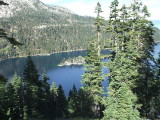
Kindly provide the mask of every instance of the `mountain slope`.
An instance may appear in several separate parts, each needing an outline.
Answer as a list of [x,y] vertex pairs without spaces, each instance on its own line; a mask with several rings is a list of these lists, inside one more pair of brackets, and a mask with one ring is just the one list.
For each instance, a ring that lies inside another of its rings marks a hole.
[[0,57],[3,58],[15,56],[23,56],[29,54],[43,54],[62,51],[82,49],[86,48],[88,39],[90,39],[93,34],[93,18],[91,17],[84,17],[74,14],[69,10],[68,9],[57,6],[49,6],[44,4],[38,0],[4,0],[4,2],[9,3],[9,6],[1,6],[1,15],[0,22],[2,27],[5,28],[9,35],[14,37],[21,42],[26,44],[20,49],[15,50],[11,45],[10,46],[7,42],[3,42],[0,46],[1,50],[0,51]]
[[[86,49],[88,42],[88,40],[95,37],[94,23],[94,19],[92,17],[82,16],[77,15],[73,13],[69,10],[65,8],[58,6],[52,6],[46,5],[38,0],[4,0],[4,2],[9,3],[9,6],[0,6],[0,26],[5,29],[10,36],[15,38],[22,43],[26,44],[20,48],[16,48],[14,47],[4,40],[0,40],[0,59],[10,58],[17,56],[24,56],[28,55],[45,54],[56,52],[68,51],[71,50]],[[160,30],[155,28],[156,32],[154,37],[157,42],[160,38]],[[108,35],[106,33],[102,35],[102,45],[107,46],[104,41],[106,40]]]

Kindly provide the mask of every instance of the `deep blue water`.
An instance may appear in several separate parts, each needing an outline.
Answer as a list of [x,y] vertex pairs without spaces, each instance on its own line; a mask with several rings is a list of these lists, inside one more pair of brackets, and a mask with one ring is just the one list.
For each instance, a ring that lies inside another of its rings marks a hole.
[[[51,85],[53,81],[54,82],[58,85],[57,86],[61,84],[64,90],[65,90],[65,94],[67,95],[69,91],[73,86],[74,83],[78,89],[80,87],[82,86],[81,82],[82,76],[84,73],[83,66],[81,65],[77,65],[65,66],[61,67],[57,65],[64,59],[68,59],[70,57],[77,57],[81,55],[82,56],[86,56],[86,51],[74,51],[72,52],[68,52],[58,53],[52,54],[48,56],[33,56],[32,59],[33,60],[37,68],[40,76],[41,75],[45,72],[47,73],[47,76],[51,79],[48,81]],[[27,58],[25,57],[23,58],[15,58],[2,61],[0,61],[0,73],[10,80],[11,80],[14,74],[16,73],[20,76],[22,77],[23,75],[24,68],[26,61]],[[106,51],[102,51],[102,53],[106,54],[110,51],[108,50],[104,50]],[[107,86],[107,81],[105,81],[103,82],[104,86]],[[107,72],[107,68],[103,71]],[[40,78],[41,80],[41,77]]]
[[[48,56],[33,56],[32,58],[37,68],[40,75],[42,75],[43,72],[46,72],[48,77],[50,78],[49,83],[55,82],[58,86],[60,83],[65,91],[66,96],[71,88],[72,88],[73,84],[75,84],[77,88],[81,87],[82,85],[80,82],[84,73],[83,66],[79,66],[75,65],[59,67],[58,64],[64,59],[66,59],[70,57],[78,57],[79,55],[84,56],[86,55],[86,51],[76,51],[72,52],[68,52],[58,53],[52,54]],[[3,60],[5,61],[0,61],[0,73],[10,80],[16,72],[19,76],[21,76],[22,77],[24,69],[25,64],[26,62],[26,58],[12,58],[14,59]],[[159,43],[155,46],[155,50],[154,57],[157,58],[158,56],[158,52],[160,52],[160,43]],[[103,83],[103,84],[105,88],[105,91],[108,84],[107,78]],[[106,50],[102,52],[106,54],[110,51]],[[107,73],[107,69],[104,69],[103,72]]]

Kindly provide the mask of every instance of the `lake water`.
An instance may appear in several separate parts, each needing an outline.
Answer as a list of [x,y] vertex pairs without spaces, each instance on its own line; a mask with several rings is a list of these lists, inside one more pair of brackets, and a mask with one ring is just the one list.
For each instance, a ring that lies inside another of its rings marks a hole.
[[[65,91],[66,96],[67,95],[69,91],[73,86],[74,83],[78,89],[80,87],[82,86],[80,82],[84,73],[83,66],[81,65],[77,65],[65,66],[61,67],[57,65],[64,59],[66,59],[81,56],[86,56],[86,51],[74,51],[72,52],[68,52],[58,53],[52,54],[48,56],[33,56],[32,59],[33,60],[40,75],[41,75],[45,72],[46,72],[48,77],[50,78],[49,83],[55,82],[58,86],[60,83]],[[22,77],[23,75],[24,67],[26,63],[26,57],[22,58],[14,58],[6,60],[0,61],[0,73],[10,80],[11,80],[14,74],[16,73],[20,76]],[[102,51],[102,53],[107,53],[110,51],[108,50],[104,50],[106,51]],[[103,83],[106,87],[107,85],[107,81],[104,81]],[[104,70],[105,72],[108,70]]]
[[[84,73],[83,66],[75,65],[59,67],[58,65],[63,59],[67,59],[70,57],[78,57],[79,55],[84,56],[86,55],[86,51],[76,51],[72,52],[68,52],[58,53],[52,54],[48,56],[33,56],[32,58],[37,68],[40,75],[42,75],[43,72],[46,72],[48,77],[50,78],[49,83],[55,82],[58,86],[60,84],[62,85],[66,95],[67,95],[70,89],[72,88],[73,84],[75,84],[77,88],[81,87],[82,85],[80,82]],[[26,58],[12,58],[14,59],[3,60],[5,61],[0,61],[0,73],[10,80],[11,80],[14,74],[16,73],[20,76],[22,77],[23,75],[24,67],[26,62]],[[157,58],[158,56],[158,52],[160,52],[160,43],[159,43],[155,46],[155,50],[154,57]],[[108,84],[107,78],[103,83],[104,87],[106,88]],[[106,54],[109,53],[109,50],[104,50],[106,51],[103,51],[101,52]],[[107,73],[107,69],[102,70],[106,73]]]

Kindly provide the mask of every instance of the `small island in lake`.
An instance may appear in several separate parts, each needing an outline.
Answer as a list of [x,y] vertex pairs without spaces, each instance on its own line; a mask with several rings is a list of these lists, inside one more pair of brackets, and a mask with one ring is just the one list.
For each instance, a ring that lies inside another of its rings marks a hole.
[[57,65],[59,66],[63,66],[76,65],[81,65],[85,64],[85,58],[81,56],[77,56],[79,57],[68,58],[67,60],[65,59],[62,60],[60,64]]

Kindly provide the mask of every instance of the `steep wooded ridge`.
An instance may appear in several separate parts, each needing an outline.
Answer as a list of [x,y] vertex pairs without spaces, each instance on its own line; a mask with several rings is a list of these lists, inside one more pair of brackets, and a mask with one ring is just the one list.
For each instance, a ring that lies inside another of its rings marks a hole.
[[41,2],[38,0],[4,0],[4,2],[9,3],[9,6],[1,6],[1,10],[0,21],[2,28],[4,28],[9,34],[9,35],[14,37],[19,41],[25,44],[25,46],[22,46],[21,49],[17,48],[16,51],[13,46],[4,41],[2,42],[1,40],[0,49],[0,56],[1,58],[5,58],[15,56],[21,56],[29,54],[33,55],[36,54],[43,54],[62,51],[82,49],[86,48],[87,44],[87,40],[93,35],[93,18],[91,17],[85,17],[77,15],[73,13],[69,10],[65,8],[57,6],[52,6],[46,5]]
[[[20,42],[25,44],[25,46],[23,46],[19,49],[14,47],[5,41],[1,40],[0,43],[0,57],[1,59],[8,58],[16,56],[25,56],[29,54],[31,55],[40,54],[44,54],[71,50],[86,49],[88,41],[88,40],[94,36],[94,31],[93,29],[94,25],[94,20],[92,17],[82,16],[77,15],[65,8],[57,6],[52,6],[46,5],[38,0],[5,0],[3,1],[9,4],[8,6],[0,6],[1,8],[0,21],[1,27],[5,29],[8,32],[9,36],[14,37]],[[102,41],[104,37],[102,34]]]

